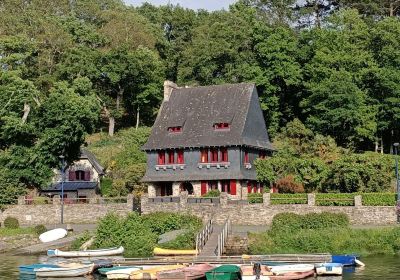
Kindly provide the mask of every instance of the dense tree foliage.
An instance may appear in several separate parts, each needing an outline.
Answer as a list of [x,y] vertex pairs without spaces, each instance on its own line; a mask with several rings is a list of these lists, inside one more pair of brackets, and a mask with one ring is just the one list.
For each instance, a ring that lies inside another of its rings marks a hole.
[[[29,1],[3,0],[0,5],[0,162],[2,191],[15,197],[25,191],[25,187],[43,187],[48,183],[52,168],[58,167],[58,155],[65,154],[69,162],[77,156],[87,133],[107,127],[109,136],[122,127],[151,126],[162,99],[162,80],[170,79],[181,85],[201,85],[248,82],[256,84],[270,135],[282,143],[298,138],[288,136],[283,142],[281,128],[297,118],[305,125],[299,132],[312,139],[307,146],[295,146],[303,151],[283,149],[275,160],[287,167],[286,171],[275,170],[272,175],[262,174],[269,181],[290,175],[303,182],[306,190],[321,189],[323,179],[341,190],[361,189],[377,190],[382,182],[372,182],[356,170],[345,174],[355,178],[332,178],[330,170],[349,165],[357,170],[356,162],[368,162],[368,154],[343,157],[347,153],[335,145],[357,152],[383,149],[387,153],[392,152],[392,143],[398,141],[400,136],[400,39],[399,0],[239,0],[227,10],[208,12],[203,10],[195,11],[172,5],[157,7],[147,3],[138,8],[128,7],[120,0],[33,0]],[[125,175],[112,175],[125,181],[118,185],[138,180],[124,179]],[[134,177],[142,166],[126,171]]]

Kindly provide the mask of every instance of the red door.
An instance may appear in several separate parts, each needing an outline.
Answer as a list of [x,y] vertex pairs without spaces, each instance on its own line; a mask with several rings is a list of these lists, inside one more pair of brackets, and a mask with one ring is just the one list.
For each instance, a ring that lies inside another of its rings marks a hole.
[[201,181],[201,195],[206,194],[207,192],[207,182],[205,181]]
[[236,195],[236,180],[231,180],[230,183],[230,194],[232,195]]

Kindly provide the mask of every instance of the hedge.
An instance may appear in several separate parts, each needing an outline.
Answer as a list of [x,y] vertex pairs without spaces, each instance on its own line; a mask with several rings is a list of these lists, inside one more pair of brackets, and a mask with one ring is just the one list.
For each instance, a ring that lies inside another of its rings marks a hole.
[[288,204],[307,204],[308,200],[307,198],[307,194],[303,193],[293,194],[288,194],[272,193],[270,197],[271,197],[271,205]]
[[396,205],[396,201],[397,195],[394,193],[363,193],[362,196],[362,204],[366,206],[392,206]]
[[261,193],[249,193],[248,196],[248,201],[250,204],[259,203],[263,203],[263,194]]
[[316,193],[315,197],[316,203],[316,205],[321,206],[354,206],[354,196],[358,194],[356,193]]

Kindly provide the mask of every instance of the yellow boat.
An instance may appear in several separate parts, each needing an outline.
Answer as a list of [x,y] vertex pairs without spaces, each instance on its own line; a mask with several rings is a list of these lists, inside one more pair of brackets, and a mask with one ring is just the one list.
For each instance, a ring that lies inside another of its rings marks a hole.
[[197,250],[177,250],[165,249],[156,247],[153,251],[154,255],[162,256],[179,255],[195,255],[197,254]]
[[186,267],[183,265],[166,265],[162,266],[159,266],[147,269],[141,270],[139,270],[131,272],[130,277],[129,279],[142,280],[156,280],[157,278],[157,272],[158,272],[177,269]]

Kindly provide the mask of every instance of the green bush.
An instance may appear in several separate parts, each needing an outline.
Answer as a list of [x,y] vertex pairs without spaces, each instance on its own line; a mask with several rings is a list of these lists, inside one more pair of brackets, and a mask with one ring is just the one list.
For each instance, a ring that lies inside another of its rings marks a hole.
[[319,193],[315,194],[316,204],[316,205],[321,206],[354,206],[354,196],[358,194],[355,193]]
[[47,231],[47,229],[44,225],[40,224],[41,225],[36,225],[34,228],[35,233],[38,235],[39,235]]
[[362,196],[362,204],[366,206],[392,206],[396,205],[396,197],[397,197],[395,193],[363,193]]
[[202,195],[202,197],[219,197],[220,195],[220,191],[218,190],[211,190],[206,193],[207,194]]
[[257,203],[262,203],[263,201],[263,194],[261,193],[249,193],[248,196],[248,201],[250,204]]
[[7,228],[11,229],[15,229],[19,228],[19,224],[18,219],[17,219],[13,217],[7,217],[4,221],[4,227]]
[[83,244],[88,241],[93,237],[93,234],[87,230],[86,230],[74,240],[71,245],[71,249],[75,250],[79,250],[82,245]]
[[272,205],[289,204],[307,204],[308,199],[307,198],[307,194],[302,193],[296,194],[286,194],[276,193],[272,193],[271,196],[271,203]]
[[101,186],[100,190],[102,195],[107,197],[110,196],[111,196],[112,189],[112,185],[113,181],[112,178],[107,178],[105,177],[101,179],[101,183],[100,186]]

